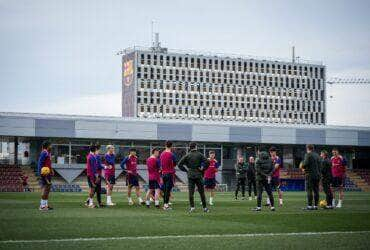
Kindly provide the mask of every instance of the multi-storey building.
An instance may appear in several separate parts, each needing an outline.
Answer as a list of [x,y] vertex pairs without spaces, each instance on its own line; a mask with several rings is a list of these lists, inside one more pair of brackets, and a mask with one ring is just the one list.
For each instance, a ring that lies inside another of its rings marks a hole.
[[[221,164],[216,179],[218,183],[233,188],[236,182],[234,168],[237,156],[243,155],[247,159],[251,156],[256,156],[257,150],[274,145],[283,161],[284,168],[289,169],[292,178],[284,179],[283,183],[285,190],[304,190],[304,180],[296,178],[294,173],[300,173],[298,167],[306,152],[305,144],[314,144],[316,151],[336,147],[347,160],[348,169],[367,168],[370,160],[370,127],[332,126],[325,124],[325,67],[320,64],[244,58],[240,56],[200,55],[182,52],[172,52],[157,46],[153,48],[127,50],[123,57],[123,117],[104,117],[44,114],[0,113],[0,164],[36,164],[42,142],[47,138],[52,142],[52,159],[53,167],[66,183],[85,183],[86,175],[84,171],[89,144],[98,141],[102,146],[115,144],[116,164],[120,163],[132,147],[136,147],[138,158],[138,172],[140,180],[147,183],[147,173],[146,160],[151,154],[153,148],[163,149],[165,140],[174,140],[174,151],[179,159],[189,151],[188,142],[193,141],[198,142],[198,150],[206,155],[211,150],[216,152],[216,159]],[[116,168],[117,187],[123,188],[125,184],[123,169]],[[186,185],[188,180],[186,174],[178,170],[176,174],[177,186]],[[335,83],[336,79],[327,83]]]
[[299,61],[288,62],[283,60],[263,59],[231,55],[211,54],[200,54],[170,50],[158,46],[150,48],[135,47],[125,50],[122,58],[123,64],[122,113],[123,117],[130,117],[203,120],[218,121],[232,121],[307,124],[325,124],[325,66],[320,63],[314,63]]

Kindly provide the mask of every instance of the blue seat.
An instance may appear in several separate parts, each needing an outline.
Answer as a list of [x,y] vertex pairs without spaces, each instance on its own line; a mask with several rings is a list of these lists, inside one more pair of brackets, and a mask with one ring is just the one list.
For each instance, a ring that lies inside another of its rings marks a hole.
[[51,190],[51,191],[56,192],[82,192],[82,188],[77,184],[53,184]]

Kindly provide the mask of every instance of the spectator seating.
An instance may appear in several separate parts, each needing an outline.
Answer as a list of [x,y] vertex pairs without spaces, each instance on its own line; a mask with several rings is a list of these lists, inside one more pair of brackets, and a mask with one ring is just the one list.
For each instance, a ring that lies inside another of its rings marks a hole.
[[51,188],[51,191],[54,192],[82,192],[82,188],[79,185],[75,184],[53,184]]
[[1,166],[0,164],[0,192],[23,192],[23,188],[22,183],[20,178],[22,174],[22,173],[21,169],[17,166],[13,165],[6,165],[2,164]]
[[349,179],[351,178],[346,177],[345,182],[345,191],[362,191],[361,188],[357,187],[357,186],[354,182]]
[[[305,178],[304,173],[299,169],[288,169],[287,171],[287,175],[289,179],[297,179],[295,180],[303,179]],[[345,190],[348,191],[361,191],[361,187],[360,189],[348,176],[345,181]],[[370,172],[369,173],[370,175]]]
[[301,169],[298,169],[292,168],[287,170],[287,174],[288,178],[293,179],[305,179],[304,174]]
[[358,174],[366,183],[370,185],[370,169],[355,169],[354,172]]

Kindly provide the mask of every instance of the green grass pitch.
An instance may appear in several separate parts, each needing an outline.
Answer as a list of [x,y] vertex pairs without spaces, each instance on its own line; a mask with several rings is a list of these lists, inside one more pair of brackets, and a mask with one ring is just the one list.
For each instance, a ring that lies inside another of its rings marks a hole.
[[[260,214],[250,210],[257,204],[255,200],[251,201],[233,200],[232,193],[216,193],[215,205],[208,214],[203,213],[199,204],[196,213],[188,214],[187,193],[176,193],[172,211],[165,211],[152,208],[148,209],[144,206],[128,206],[126,195],[121,193],[114,193],[113,200],[117,203],[116,207],[89,209],[84,207],[83,202],[86,198],[87,193],[51,193],[50,202],[56,210],[48,212],[38,212],[39,194],[35,193],[0,193],[0,249],[145,249],[267,249],[370,249],[370,193],[359,192],[345,193],[344,208],[335,210],[301,211],[305,204],[305,192],[285,192],[284,197],[284,207],[278,208],[276,212],[271,212],[265,208]],[[148,238],[144,236],[166,236],[175,235],[180,237],[166,238],[154,237]],[[335,232],[342,231],[347,233],[322,234],[319,232]],[[95,240],[69,240],[78,238],[95,238]],[[298,234],[302,232],[317,232],[313,235]],[[185,235],[204,235],[201,237],[182,237]],[[33,241],[50,239],[62,239],[57,241]],[[210,238],[205,235],[216,235],[220,236]],[[196,195],[198,204],[200,198]],[[118,237],[113,239],[108,237]]]

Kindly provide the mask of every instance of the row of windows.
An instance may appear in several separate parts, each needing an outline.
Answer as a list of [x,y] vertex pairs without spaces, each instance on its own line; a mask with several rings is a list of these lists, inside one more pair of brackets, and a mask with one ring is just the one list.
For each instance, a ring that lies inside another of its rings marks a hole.
[[137,100],[139,104],[167,105],[174,105],[199,107],[220,108],[222,107],[227,108],[242,108],[253,109],[278,110],[302,111],[307,112],[323,112],[324,106],[322,102],[318,102],[294,100],[286,100],[286,102],[281,102],[279,103],[269,99],[265,99],[263,103],[254,101],[255,102],[241,102],[243,101],[235,102],[231,101],[227,102],[203,100],[203,99],[198,100],[188,99],[160,99],[150,98],[139,96]]
[[146,54],[142,53],[140,56],[140,63],[144,65],[152,65],[178,67],[219,70],[234,71],[250,72],[263,73],[282,74],[306,76],[317,78],[324,78],[325,76],[324,67],[301,65],[273,62],[264,62],[251,60],[219,58],[207,58],[194,56],[172,55],[172,56],[165,54]]
[[249,85],[258,83],[259,85],[263,84],[267,85],[280,84],[284,83],[285,84],[292,85],[296,84],[298,88],[323,88],[324,84],[322,79],[316,79],[312,78],[283,76],[278,77],[276,76],[270,76],[252,73],[237,73],[233,72],[229,73],[225,73],[210,71],[186,70],[146,67],[137,67],[137,75],[138,79],[168,80],[195,82],[220,83],[237,84],[239,83]]
[[277,110],[273,111],[253,110],[237,109],[229,109],[223,108],[219,109],[215,108],[193,107],[164,106],[146,105],[141,104],[139,107],[139,117],[158,117],[181,118],[194,118],[207,119],[211,118],[219,120],[236,120],[259,121],[274,121],[278,122],[287,121],[294,123],[324,123],[324,113],[320,112],[311,113],[301,112],[281,111]]
[[[212,100],[222,102],[243,102],[258,101],[262,102],[263,99],[265,103],[267,102],[278,103],[278,102],[282,103],[286,101],[288,103],[289,100],[294,101],[310,101],[315,102],[314,98],[307,98],[308,96],[301,95],[294,92],[294,94],[290,93],[284,96],[276,95],[272,95],[263,91],[258,93],[254,92],[246,94],[239,94],[235,95],[234,93],[220,95],[222,94],[211,92],[198,93],[192,92],[175,91],[169,92],[164,92],[161,90],[150,90],[140,89],[137,93],[139,97],[144,98],[158,99],[162,100],[166,99],[171,100],[175,99],[178,100]],[[281,92],[284,94],[286,92]]]
[[[294,88],[298,82],[288,82],[287,84],[281,83],[278,87],[256,86],[248,86],[237,84],[221,84],[201,83],[185,82],[179,81],[177,82],[139,79],[137,89],[137,101],[138,105],[151,105],[159,108],[167,106],[179,107],[183,107],[187,106],[197,108],[224,109],[236,110],[240,109],[255,110],[260,110],[261,112],[282,111],[286,111],[298,113],[324,113],[324,106],[325,94],[324,89],[310,89]],[[311,81],[311,87],[320,87],[320,81]],[[294,122],[300,122],[302,118],[290,118],[288,119],[298,119]],[[324,123],[324,118],[320,118],[318,123]],[[285,86],[292,87],[287,89]],[[282,78],[286,80],[291,78]]]
[[196,85],[183,83],[185,84],[151,84],[148,82],[141,82],[139,86],[140,94],[144,96],[155,96],[160,98],[173,97],[177,98],[186,96],[190,99],[199,98],[197,97],[203,98],[203,94],[208,98],[211,94],[214,98],[221,99],[222,95],[224,100],[229,97],[237,100],[238,98],[245,99],[250,97],[247,95],[254,95],[281,98],[283,97],[313,100],[324,100],[325,94],[323,90],[306,90],[290,88],[280,88],[258,87],[255,86],[251,87],[247,87],[240,85],[214,85],[204,84]]

